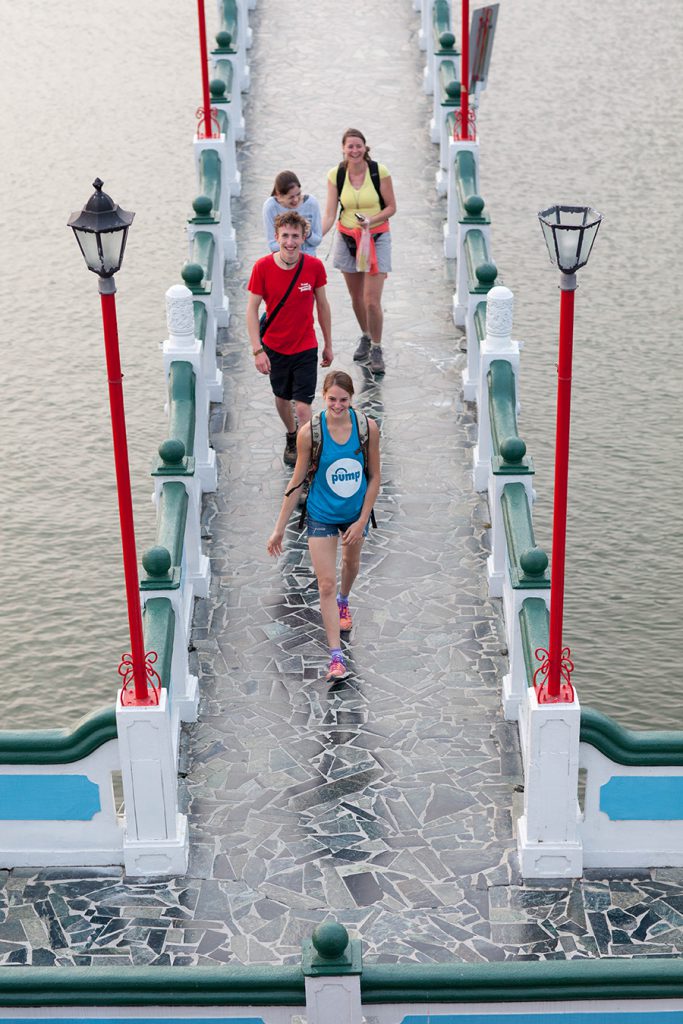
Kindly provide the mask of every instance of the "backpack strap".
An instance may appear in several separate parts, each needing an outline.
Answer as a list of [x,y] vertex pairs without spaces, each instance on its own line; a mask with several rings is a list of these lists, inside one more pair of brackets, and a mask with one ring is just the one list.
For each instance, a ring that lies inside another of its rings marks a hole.
[[380,185],[379,165],[376,161],[370,160],[368,162],[370,175],[372,183],[378,195],[380,205],[380,209],[385,209],[386,204],[382,195]]
[[[364,460],[364,472],[367,479],[367,469],[369,454],[369,427],[367,415],[361,410],[356,410],[352,405],[351,410],[355,419],[360,445]],[[377,524],[373,506],[370,517],[373,528],[377,529]]]
[[[380,181],[379,166],[376,161],[369,160],[368,164],[371,180],[379,199],[380,209],[384,209],[386,205],[381,192]],[[344,208],[341,202],[341,194],[346,178],[346,167],[343,161],[337,167],[336,180],[336,184],[339,200],[340,214]]]
[[340,215],[344,208],[341,202],[341,194],[346,178],[346,168],[343,161],[338,164],[336,178],[336,185],[338,193],[340,212]]

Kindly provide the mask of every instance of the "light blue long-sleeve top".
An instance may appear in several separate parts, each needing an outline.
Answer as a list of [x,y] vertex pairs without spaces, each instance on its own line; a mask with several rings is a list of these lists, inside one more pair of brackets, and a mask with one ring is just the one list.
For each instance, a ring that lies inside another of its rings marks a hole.
[[308,220],[311,230],[302,247],[302,252],[315,256],[317,248],[322,240],[322,227],[320,207],[317,200],[311,195],[306,195],[301,204],[292,211],[289,207],[282,206],[274,196],[270,196],[263,205],[263,222],[267,240],[271,253],[280,249],[275,238],[274,223],[276,217],[281,213],[292,212],[298,213]]

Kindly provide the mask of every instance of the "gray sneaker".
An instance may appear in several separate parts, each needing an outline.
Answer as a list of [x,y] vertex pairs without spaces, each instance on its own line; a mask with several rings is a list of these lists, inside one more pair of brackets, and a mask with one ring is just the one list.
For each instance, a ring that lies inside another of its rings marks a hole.
[[385,374],[385,365],[381,345],[372,345],[370,353],[370,369],[373,374]]
[[371,345],[371,341],[370,336],[364,333],[360,337],[358,345],[354,353],[353,358],[356,361],[365,361],[370,353]]

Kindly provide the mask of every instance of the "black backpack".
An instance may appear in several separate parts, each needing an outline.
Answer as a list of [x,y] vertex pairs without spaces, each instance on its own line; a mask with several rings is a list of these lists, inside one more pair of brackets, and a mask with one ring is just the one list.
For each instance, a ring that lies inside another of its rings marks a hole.
[[[321,424],[321,413],[317,412],[311,419],[311,458],[307,475],[300,483],[296,484],[286,492],[285,496],[288,496],[306,483],[310,484],[318,468],[323,447],[323,436]],[[367,479],[367,471],[369,448],[369,433],[368,418],[364,412],[351,407],[350,411],[355,421],[360,443],[360,447],[357,453],[362,452],[364,460],[364,473]],[[302,529],[305,523],[307,498],[302,505],[298,528]],[[371,512],[371,521],[373,528],[378,528],[373,508]]]
[[[384,209],[386,205],[381,193],[380,185],[379,164],[375,161],[369,160],[367,162],[372,183],[378,195],[380,205],[380,209]],[[344,208],[341,202],[341,194],[346,178],[346,167],[344,162],[340,162],[337,169],[336,183],[339,199],[340,210],[343,211]]]

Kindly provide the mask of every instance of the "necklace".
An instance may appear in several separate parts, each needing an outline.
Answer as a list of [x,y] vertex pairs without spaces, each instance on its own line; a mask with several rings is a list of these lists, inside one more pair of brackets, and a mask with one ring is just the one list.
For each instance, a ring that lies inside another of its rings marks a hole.
[[292,262],[288,262],[284,260],[282,256],[278,254],[279,256],[280,261],[284,266],[288,267],[292,267],[296,265],[297,262],[298,264],[298,259],[297,259]]

